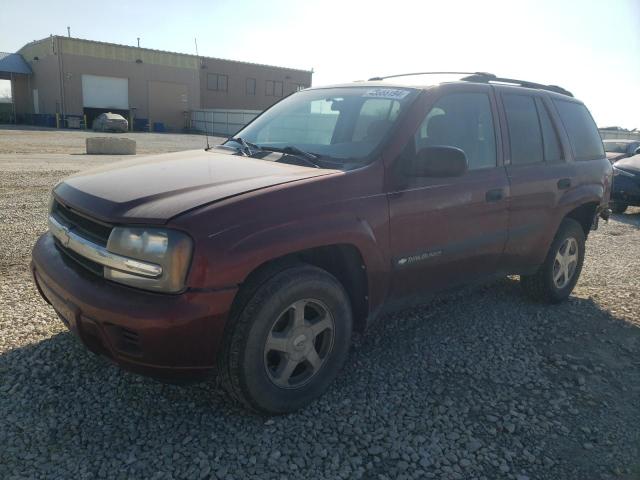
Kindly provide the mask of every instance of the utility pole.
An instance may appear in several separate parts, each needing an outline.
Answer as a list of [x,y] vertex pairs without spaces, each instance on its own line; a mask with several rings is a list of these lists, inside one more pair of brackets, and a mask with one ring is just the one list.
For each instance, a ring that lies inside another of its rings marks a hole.
[[69,39],[71,37],[70,30],[70,26],[67,26],[68,35]]
[[139,49],[140,45],[140,37],[137,37],[137,46]]

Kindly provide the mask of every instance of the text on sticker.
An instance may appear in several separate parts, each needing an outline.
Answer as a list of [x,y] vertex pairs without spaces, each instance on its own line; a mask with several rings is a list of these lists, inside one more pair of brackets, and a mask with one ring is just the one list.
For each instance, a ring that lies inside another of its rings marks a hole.
[[391,99],[395,99],[399,100],[404,98],[409,94],[409,90],[400,89],[378,88],[367,90],[367,92],[362,96],[366,97],[379,98]]

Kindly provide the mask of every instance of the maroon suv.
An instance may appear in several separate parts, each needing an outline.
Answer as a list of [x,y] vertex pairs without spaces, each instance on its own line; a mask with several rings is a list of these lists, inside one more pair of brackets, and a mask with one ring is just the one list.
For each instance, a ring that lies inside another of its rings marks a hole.
[[154,376],[175,379],[195,377],[216,369],[226,389],[247,407],[276,414],[300,408],[319,396],[336,376],[347,357],[352,331],[361,331],[392,308],[420,301],[424,294],[498,275],[517,274],[527,294],[541,301],[558,302],[567,299],[578,279],[585,254],[585,239],[608,203],[612,168],[595,125],[586,107],[561,88],[475,74],[454,82],[422,87],[408,87],[382,80],[303,90],[281,100],[224,144],[202,151],[191,151],[146,157],[80,173],[54,187],[47,231],[34,246],[32,268],[40,293],[88,348],[129,369]]

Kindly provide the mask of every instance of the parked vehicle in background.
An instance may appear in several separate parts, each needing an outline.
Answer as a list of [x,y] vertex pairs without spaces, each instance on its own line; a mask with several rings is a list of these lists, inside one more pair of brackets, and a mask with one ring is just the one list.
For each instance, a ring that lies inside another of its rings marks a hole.
[[270,413],[291,412],[308,404],[328,387],[346,360],[353,331],[361,331],[389,311],[424,301],[423,295],[499,275],[518,274],[526,294],[539,301],[557,303],[567,299],[578,280],[584,259],[586,238],[608,208],[612,173],[597,129],[586,107],[562,88],[474,73],[456,82],[410,87],[379,80],[303,90],[278,102],[224,144],[205,151],[178,152],[76,174],[54,188],[48,230],[34,246],[32,268],[39,291],[86,346],[131,370],[165,378],[195,377],[217,369],[222,385],[235,399],[253,410]]
[[617,161],[613,166],[613,171],[614,175],[611,199],[612,199],[611,207],[614,213],[623,213],[627,210],[628,206],[640,206],[640,154]]
[[127,132],[129,127],[127,119],[116,113],[109,112],[107,113],[103,113],[99,115],[94,119],[92,127],[94,131],[105,132]]
[[640,154],[640,141],[636,140],[622,139],[605,139],[603,142],[607,158],[613,163],[621,159],[633,156],[633,155]]

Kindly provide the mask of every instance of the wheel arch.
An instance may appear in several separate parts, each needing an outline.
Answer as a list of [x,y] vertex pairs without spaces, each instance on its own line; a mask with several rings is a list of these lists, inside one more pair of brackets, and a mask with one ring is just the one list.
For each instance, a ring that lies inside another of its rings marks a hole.
[[258,288],[272,277],[286,269],[301,264],[313,265],[326,271],[335,277],[342,285],[350,299],[354,330],[360,332],[365,330],[369,313],[369,281],[365,261],[359,249],[354,244],[330,244],[301,250],[267,260],[252,270],[241,283],[233,302],[231,311],[232,315],[237,314]]
[[563,218],[570,218],[576,220],[582,226],[586,239],[588,236],[592,226],[594,217],[595,217],[599,202],[595,201],[591,201],[582,204],[569,211]]

